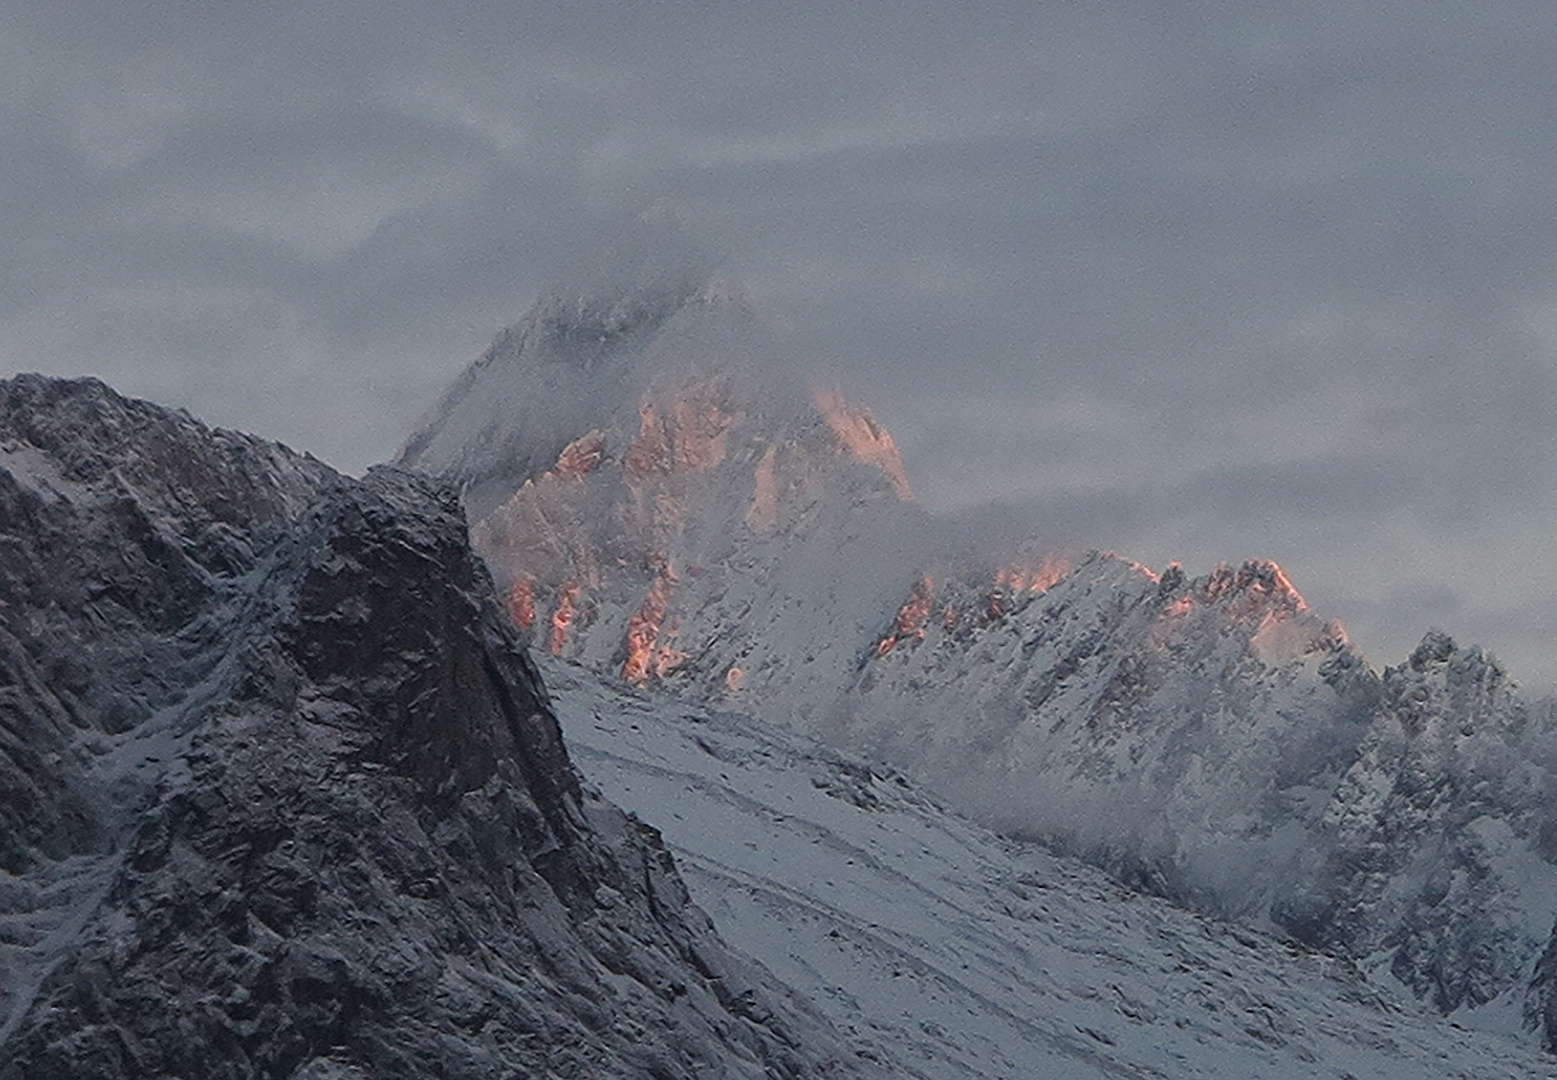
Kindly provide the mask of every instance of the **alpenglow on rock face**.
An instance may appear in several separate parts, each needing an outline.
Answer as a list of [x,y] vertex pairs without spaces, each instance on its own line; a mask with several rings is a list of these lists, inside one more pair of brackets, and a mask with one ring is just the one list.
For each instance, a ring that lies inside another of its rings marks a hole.
[[1376,680],[1337,626],[1315,617],[1275,563],[1253,562],[1190,579],[1174,567],[1161,576],[1114,556],[1092,555],[1064,573],[1035,574],[1010,563],[995,572],[926,574],[911,590],[890,633],[867,658],[847,696],[841,738],[901,767],[923,766],[989,819],[1018,834],[1040,837],[1102,864],[1133,883],[1224,915],[1265,923],[1274,896],[1314,873],[1317,854],[1304,834],[1349,763],[1370,719]]
[[186,416],[121,398],[99,384],[24,376],[0,384],[0,963],[0,1078],[84,1077],[787,1077],[860,1075],[855,1057],[813,1012],[721,942],[688,897],[658,836],[579,785],[537,678],[493,600],[487,573],[469,550],[459,508],[419,478],[387,469],[353,481],[271,443],[203,427]]
[[1050,582],[1017,572],[925,575],[914,582],[834,714],[833,738],[922,776],[993,824],[1088,858],[1129,882],[1197,909],[1282,932],[1309,947],[1346,955],[1458,1021],[1510,1032],[1528,1028],[1553,1045],[1552,964],[1537,968],[1557,917],[1557,758],[1551,705],[1523,703],[1494,659],[1433,632],[1404,664],[1377,671],[1349,644],[1338,626],[1315,617],[1275,564],[1257,561],[1190,579],[1173,567],[1160,576],[1111,556],[1093,556]]
[[[738,703],[761,698],[799,716],[822,708],[853,671],[853,642],[870,633],[901,578],[927,550],[928,536],[891,436],[867,413],[826,388],[804,388],[779,365],[759,360],[764,333],[738,292],[714,284],[674,289],[657,283],[609,297],[555,297],[545,300],[466,372],[401,454],[400,462],[460,486],[472,518],[472,538],[506,595],[511,619],[542,653],[577,661],[637,685],[669,680],[707,700]],[[600,312],[615,312],[607,332]]]

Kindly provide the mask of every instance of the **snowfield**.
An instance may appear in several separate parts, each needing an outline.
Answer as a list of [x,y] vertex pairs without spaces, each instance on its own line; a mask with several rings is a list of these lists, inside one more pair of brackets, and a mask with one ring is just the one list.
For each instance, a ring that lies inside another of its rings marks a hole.
[[1416,1080],[1427,1078],[1557,1078],[1557,1063],[1525,1043],[1447,1023],[1406,994],[1383,972],[1370,973],[1342,958],[1311,954],[1268,936],[1182,911],[1160,900],[1131,893],[1092,867],[1003,838],[943,808],[899,775],[855,761],[741,715],[606,685],[582,668],[553,661],[544,668],[574,760],[610,799],[662,830],[694,895],[722,933],[815,1003],[865,1053],[902,1075],[937,1080],[984,1078],[1166,1078]]

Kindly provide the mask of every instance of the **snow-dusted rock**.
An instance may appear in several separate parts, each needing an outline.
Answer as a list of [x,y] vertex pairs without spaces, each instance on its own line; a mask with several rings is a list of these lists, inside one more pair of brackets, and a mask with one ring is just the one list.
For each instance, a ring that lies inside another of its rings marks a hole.
[[1112,557],[1097,556],[1040,588],[1012,589],[986,573],[979,585],[922,576],[864,664],[831,737],[923,777],[946,797],[1016,835],[1033,836],[1104,866],[1122,879],[1200,910],[1286,933],[1308,947],[1336,952],[1385,970],[1410,992],[1463,1022],[1510,1032],[1529,1026],[1551,1043],[1550,964],[1535,971],[1557,917],[1557,808],[1551,709],[1525,705],[1493,658],[1431,632],[1406,663],[1377,673],[1347,642],[1339,627],[1316,618],[1274,564],[1254,562],[1189,581],[1172,569],[1161,578]]
[[0,623],[4,636],[0,760],[0,1077],[744,1077],[866,1075],[871,1068],[805,1005],[721,941],[688,896],[658,835],[578,783],[538,678],[494,601],[488,573],[470,551],[458,503],[418,477],[387,469],[353,481],[270,443],[207,429],[182,415],[120,398],[98,383],[21,378],[0,384]]
[[1307,836],[1367,727],[1377,682],[1337,627],[1314,616],[1274,563],[1250,563],[1191,580],[1174,568],[1161,577],[1113,556],[1093,555],[1072,570],[1036,573],[1017,566],[938,582],[926,574],[909,595],[926,613],[919,628],[905,635],[902,615],[866,660],[846,698],[848,719],[836,736],[930,779],[939,790],[1013,832],[1040,837],[1089,856],[1142,885],[1220,913],[1262,922],[1275,895],[1314,872]]
[[[473,515],[472,541],[491,565],[514,621],[540,651],[578,661],[632,683],[671,681],[701,700],[761,701],[769,713],[804,723],[832,704],[901,578],[930,548],[923,515],[913,503],[892,437],[871,416],[825,388],[802,390],[752,358],[747,344],[761,333],[739,299],[708,291],[643,286],[628,296],[545,301],[468,371],[401,455],[401,461],[462,486]],[[641,311],[620,334],[595,332],[598,311]],[[639,294],[679,298],[643,309]],[[577,313],[574,323],[559,322],[559,312]]]
[[[1557,867],[1552,863],[1557,825],[1552,729],[1548,709],[1522,702],[1499,664],[1479,648],[1460,648],[1445,635],[1431,631],[1405,663],[1382,673],[1382,699],[1367,736],[1324,812],[1322,842],[1328,855],[1310,893],[1285,921],[1303,939],[1360,955],[1386,956],[1394,976],[1445,1013],[1457,1013],[1467,1021],[1515,1027],[1520,1021],[1518,985],[1533,978],[1532,966],[1546,944],[1557,909]],[[1549,1023],[1537,1008],[1529,1010],[1528,1023]]]

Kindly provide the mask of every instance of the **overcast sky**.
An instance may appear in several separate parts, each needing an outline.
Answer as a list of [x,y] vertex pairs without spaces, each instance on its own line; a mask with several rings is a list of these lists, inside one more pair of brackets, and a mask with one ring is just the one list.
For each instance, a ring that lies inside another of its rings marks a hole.
[[390,456],[449,379],[544,289],[594,219],[667,201],[701,225],[804,355],[824,361],[896,434],[922,502],[962,510],[998,499],[1051,535],[1197,571],[1254,556],[1277,558],[1320,613],[1340,618],[1376,662],[1399,662],[1429,624],[1491,647],[1527,686],[1557,683],[1557,588],[1549,574],[1557,523],[1557,4],[1540,2],[1026,3],[352,3],[38,2],[0,1],[0,370],[98,375],[128,392],[291,443],[350,471]]

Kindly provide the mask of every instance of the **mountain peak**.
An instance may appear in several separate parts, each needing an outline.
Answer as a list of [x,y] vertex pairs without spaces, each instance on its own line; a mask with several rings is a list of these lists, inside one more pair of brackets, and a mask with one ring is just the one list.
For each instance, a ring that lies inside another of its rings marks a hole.
[[861,520],[903,513],[913,496],[898,447],[883,424],[833,386],[808,385],[795,364],[782,357],[742,286],[714,276],[705,264],[679,257],[620,268],[586,290],[571,285],[548,295],[467,370],[401,454],[401,463],[454,482],[461,490],[476,543],[507,593],[513,620],[551,654],[581,660],[633,683],[691,676],[717,695],[742,684],[751,659],[731,646],[716,605],[736,595],[833,619],[827,608],[837,598],[836,569],[820,565],[815,551],[849,549],[856,586],[901,570],[890,550],[922,542],[862,540]]
[[[1060,845],[1179,902],[1369,955],[1386,940],[1402,941],[1395,976],[1416,995],[1433,984],[1515,987],[1533,944],[1550,932],[1552,903],[1520,883],[1525,850],[1557,833],[1528,796],[1550,781],[1505,769],[1529,721],[1493,660],[1431,632],[1406,665],[1375,672],[1336,623],[1320,619],[1276,561],[1251,559],[1190,579],[1177,564],[1159,574],[1113,554],[1067,552],[1036,540],[1005,548],[955,525],[932,525],[916,505],[893,437],[865,410],[750,351],[760,333],[741,294],[702,284],[679,291],[627,290],[608,303],[550,301],[528,319],[529,335],[501,342],[469,371],[406,460],[460,480],[478,546],[508,595],[508,616],[546,652],[618,685],[660,686],[685,702],[759,715],[890,761],[1002,827]],[[1540,914],[1536,932],[1481,904],[1488,885],[1446,922],[1435,880],[1415,899],[1414,859],[1448,861],[1430,845],[1445,836],[1480,860],[1478,874]],[[1488,1002],[1487,993],[1455,990],[1434,999],[1445,1009]],[[1396,820],[1421,823],[1421,850],[1400,841]],[[1346,911],[1367,909],[1366,928],[1349,928]]]
[[1456,652],[1458,648],[1452,637],[1441,630],[1434,628],[1427,631],[1421,641],[1411,654],[1407,662],[1413,671],[1423,671],[1436,664],[1447,662]]
[[692,316],[716,313],[751,319],[756,312],[745,285],[720,278],[690,278],[678,273],[618,284],[599,292],[568,288],[551,292],[536,302],[517,325],[504,329],[478,365],[501,362],[503,356],[532,350],[544,353],[555,361],[585,368],[629,357],[631,344],[653,334],[680,313]]
[[1222,599],[1237,595],[1266,601],[1285,608],[1294,613],[1308,610],[1308,605],[1279,564],[1269,559],[1247,560],[1236,568],[1226,565],[1219,566],[1208,575],[1202,586],[1202,590],[1208,599]]

